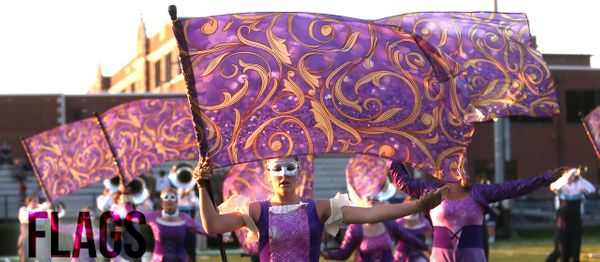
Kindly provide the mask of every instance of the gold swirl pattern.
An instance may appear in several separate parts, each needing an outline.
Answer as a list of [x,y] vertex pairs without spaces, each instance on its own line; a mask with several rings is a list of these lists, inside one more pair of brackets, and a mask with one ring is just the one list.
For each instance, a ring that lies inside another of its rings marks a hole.
[[58,127],[35,135],[25,139],[24,142],[31,157],[31,162],[47,192],[50,201],[54,201],[59,198],[108,178],[118,176],[118,171],[113,162],[113,158],[108,144],[95,118],[88,118],[79,121],[63,125]]
[[[300,13],[247,13],[180,20],[176,21],[174,28],[184,67],[184,76],[197,107],[192,112],[201,116],[208,146],[207,153],[219,167],[279,156],[331,153],[363,153],[400,160],[414,167],[421,168],[443,180],[466,180],[464,169],[467,149],[473,130],[472,122],[509,114],[545,116],[558,111],[551,77],[541,56],[528,46],[530,39],[525,16],[518,14],[463,13],[426,13],[412,14],[371,21],[329,15]],[[208,34],[200,28],[208,24],[217,27]]]
[[[473,126],[455,117],[468,102],[465,92],[457,91],[457,85],[466,81],[460,77],[454,78],[452,71],[455,65],[446,63],[447,59],[434,48],[424,47],[411,35],[386,26],[373,24],[354,19],[322,15],[291,13],[264,13],[227,15],[178,21],[184,31],[175,31],[183,60],[190,61],[184,71],[187,82],[194,83],[193,92],[198,107],[192,111],[201,115],[209,154],[217,166],[225,166],[279,156],[331,153],[365,153],[404,161],[415,167],[422,167],[444,179],[456,181],[459,177],[444,177],[451,173],[450,164],[460,161],[460,155],[448,154],[443,160],[439,154],[453,147],[453,152],[466,152]],[[212,34],[198,34],[206,24],[218,26]],[[443,118],[452,115],[452,120]]]
[[438,49],[462,67],[468,82],[470,101],[468,107],[456,107],[468,122],[481,122],[497,117],[513,115],[522,115],[536,117],[549,117],[559,112],[554,83],[549,70],[540,53],[531,46],[531,37],[526,15],[521,13],[503,13],[481,12],[467,13],[434,12],[404,14],[376,20],[376,24],[391,25],[403,32],[412,34]]
[[116,153],[116,157],[123,171],[124,182],[128,182],[155,166],[169,161],[195,159],[199,157],[196,134],[194,130],[191,111],[187,100],[183,98],[171,98],[169,99],[145,99],[123,104],[112,108],[101,115],[101,119],[108,135],[109,141]]

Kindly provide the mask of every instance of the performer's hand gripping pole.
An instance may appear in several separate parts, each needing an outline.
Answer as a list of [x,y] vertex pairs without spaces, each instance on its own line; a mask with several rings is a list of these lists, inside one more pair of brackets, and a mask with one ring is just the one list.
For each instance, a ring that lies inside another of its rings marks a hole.
[[[203,134],[202,122],[199,116],[200,115],[199,108],[195,100],[196,96],[195,87],[193,77],[184,72],[184,78],[186,82],[187,90],[187,96],[192,112],[193,121],[199,147],[199,151],[200,161],[206,161],[207,164],[210,165],[207,146],[205,138]],[[169,15],[173,23],[174,29],[177,33],[183,33],[183,29],[181,23],[178,23],[177,10],[176,5],[170,5],[168,8]],[[202,187],[206,190],[215,209],[213,190],[211,185],[210,180],[200,181]],[[217,237],[222,261],[226,262],[227,260],[226,254],[223,245],[223,239],[221,234],[218,234]],[[182,66],[191,66],[191,62],[188,56],[180,55]],[[213,170],[210,167],[209,165],[209,170]]]

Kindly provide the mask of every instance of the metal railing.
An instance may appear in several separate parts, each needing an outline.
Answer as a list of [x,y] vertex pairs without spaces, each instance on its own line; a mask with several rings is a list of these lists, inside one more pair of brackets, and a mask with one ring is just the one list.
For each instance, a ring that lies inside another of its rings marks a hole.
[[[94,208],[96,207],[96,199],[100,192],[96,193],[94,192],[86,193],[78,193],[68,196],[61,200],[66,206],[66,213],[65,218],[76,218],[80,209],[84,206],[88,205]],[[0,222],[8,221],[13,220],[18,220],[18,212],[20,207],[18,203],[19,198],[18,194],[0,194]]]
[[[522,228],[524,229],[554,227],[556,212],[554,198],[546,197],[527,197],[525,198],[515,199],[511,201],[510,214],[512,227],[517,229]],[[587,198],[584,202],[583,208],[582,221],[584,226],[595,226],[600,225],[600,199],[596,194]]]
[[0,194],[0,221],[10,220],[14,219],[18,219],[18,212],[19,208],[20,208],[18,203],[19,199],[19,196],[14,194]]

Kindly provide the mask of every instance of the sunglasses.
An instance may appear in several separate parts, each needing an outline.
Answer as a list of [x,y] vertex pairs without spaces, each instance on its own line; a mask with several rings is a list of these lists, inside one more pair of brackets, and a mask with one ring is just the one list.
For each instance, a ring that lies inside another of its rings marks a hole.
[[177,202],[178,198],[177,195],[173,194],[166,194],[162,196],[161,195],[161,199],[164,201],[171,202]]

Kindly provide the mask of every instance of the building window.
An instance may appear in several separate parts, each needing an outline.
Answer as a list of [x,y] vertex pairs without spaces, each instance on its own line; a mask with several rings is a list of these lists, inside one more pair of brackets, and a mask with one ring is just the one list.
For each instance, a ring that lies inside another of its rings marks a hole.
[[162,84],[161,77],[161,64],[160,66],[161,60],[159,60],[154,63],[155,85],[156,87],[160,87],[161,82]]
[[594,109],[600,102],[600,90],[578,90],[576,91],[566,91],[566,109],[567,122],[572,123],[580,123],[580,115],[584,116]]
[[172,69],[171,64],[172,62],[171,57],[171,53],[168,53],[165,58],[165,64],[166,80],[164,81],[169,82],[171,79],[172,81]]

